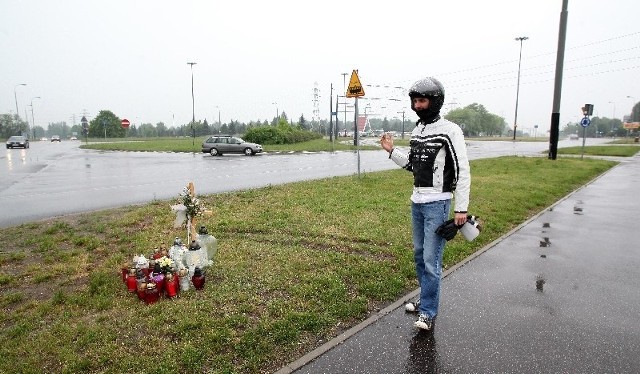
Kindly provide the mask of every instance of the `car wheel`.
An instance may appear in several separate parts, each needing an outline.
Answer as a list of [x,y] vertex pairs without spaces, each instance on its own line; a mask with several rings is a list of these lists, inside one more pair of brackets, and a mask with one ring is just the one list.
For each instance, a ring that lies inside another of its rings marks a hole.
[[217,149],[215,148],[211,148],[209,152],[211,156],[216,156],[220,155]]
[[250,156],[254,154],[254,153],[251,148],[248,147],[244,149],[244,154],[248,156]]

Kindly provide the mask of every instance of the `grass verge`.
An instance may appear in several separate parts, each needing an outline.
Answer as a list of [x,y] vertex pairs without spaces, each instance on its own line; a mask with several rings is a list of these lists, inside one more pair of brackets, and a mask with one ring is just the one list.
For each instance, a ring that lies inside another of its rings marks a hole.
[[585,146],[584,149],[580,146],[561,148],[558,149],[558,154],[565,155],[582,155],[580,154],[588,155],[601,156],[624,157],[630,157],[634,155],[640,150],[640,146],[636,145],[604,145],[600,146]]
[[[84,143],[79,147],[87,149],[121,151],[174,152],[201,153],[201,146],[204,140],[208,139],[208,137],[184,138],[148,138],[112,139],[109,142],[105,141],[90,142],[88,145]],[[264,152],[296,152],[309,151],[313,152],[326,151],[355,150],[358,148],[352,145],[352,138],[339,138],[335,141],[331,142],[327,139],[317,139],[305,142],[290,144],[263,145]],[[380,149],[380,146],[361,145],[359,149],[366,150],[371,150]]]
[[[0,372],[51,373],[76,372],[111,373],[132,372],[190,372],[241,373],[272,372],[357,323],[417,287],[412,256],[409,204],[412,176],[401,169],[346,177],[338,177],[217,195],[200,196],[214,213],[201,220],[218,239],[218,255],[213,268],[208,271],[205,289],[147,306],[128,293],[119,273],[120,265],[137,253],[147,254],[162,243],[170,245],[176,235],[184,238],[184,230],[173,228],[174,216],[169,207],[172,202],[156,201],[141,207],[129,207],[64,217],[2,229],[3,247],[0,253],[0,340]],[[505,157],[472,161],[471,212],[484,218],[482,235],[473,242],[466,242],[459,236],[447,245],[443,265],[450,267],[614,165],[612,161]]]

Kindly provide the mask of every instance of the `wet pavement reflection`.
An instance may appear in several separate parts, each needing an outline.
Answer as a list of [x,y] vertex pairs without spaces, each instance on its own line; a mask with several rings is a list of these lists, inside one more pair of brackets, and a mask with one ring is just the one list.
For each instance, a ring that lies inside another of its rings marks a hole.
[[417,331],[414,335],[409,346],[409,356],[406,368],[406,373],[411,374],[434,374],[442,372],[441,368],[439,366],[439,359],[437,350],[436,341],[434,334],[430,332]]

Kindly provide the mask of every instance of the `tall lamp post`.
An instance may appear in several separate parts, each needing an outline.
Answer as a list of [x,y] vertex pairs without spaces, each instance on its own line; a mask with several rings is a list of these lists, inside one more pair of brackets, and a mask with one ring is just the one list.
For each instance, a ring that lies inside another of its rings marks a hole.
[[524,40],[528,40],[528,37],[524,36],[522,37],[516,37],[515,39],[516,41],[520,41],[520,47],[519,60],[518,69],[517,90],[516,99],[515,110],[514,127],[513,138],[514,142],[516,140],[517,124],[518,104],[519,100],[520,73],[521,67],[521,63],[522,45]]
[[346,99],[346,76],[350,73],[341,73],[341,74],[343,77],[343,93],[342,98],[343,96],[345,101],[344,103],[345,107],[344,114],[344,126],[346,130],[347,119],[347,117],[346,104],[347,104]]
[[274,102],[271,104],[276,106],[276,125],[278,124],[279,120],[279,116],[278,103],[276,102]]
[[195,131],[194,127],[195,119],[195,110],[194,89],[194,82],[193,69],[193,65],[198,64],[195,62],[187,62],[188,66],[189,64],[191,68],[191,80],[192,102],[192,120],[191,124],[192,136],[192,144],[194,147],[195,143]]
[[219,106],[214,107],[217,109],[218,109],[218,129],[217,133],[220,133],[221,124],[220,115],[220,110]]
[[607,102],[610,104],[613,104],[613,114],[612,119],[615,119],[616,113],[615,115],[616,109],[615,103],[616,102],[612,101]]
[[31,128],[32,128],[33,139],[35,139],[35,120],[33,106],[33,100],[36,99],[41,99],[41,97],[33,97],[30,104],[32,116],[32,124]]
[[401,111],[396,112],[399,114],[401,113],[402,115],[402,127],[401,138],[404,139],[405,127],[405,111],[403,110],[404,111],[399,112]]
[[25,86],[28,84],[23,83],[22,84],[18,84],[14,86],[14,96],[16,108],[16,115],[19,120],[19,118],[18,104],[17,99],[16,88],[19,86]]

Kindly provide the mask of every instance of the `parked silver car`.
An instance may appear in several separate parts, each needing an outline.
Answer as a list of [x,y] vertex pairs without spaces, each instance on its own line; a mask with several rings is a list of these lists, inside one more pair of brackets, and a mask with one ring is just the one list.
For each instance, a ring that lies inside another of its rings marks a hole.
[[29,148],[29,140],[24,136],[11,136],[6,142],[6,147],[7,149],[12,148],[25,148],[25,149]]
[[248,156],[263,152],[263,147],[259,144],[247,142],[242,139],[241,138],[227,135],[217,135],[209,138],[202,143],[202,152],[211,154],[213,156],[220,156],[226,153],[243,153]]

